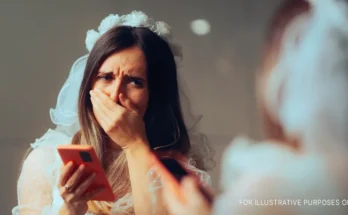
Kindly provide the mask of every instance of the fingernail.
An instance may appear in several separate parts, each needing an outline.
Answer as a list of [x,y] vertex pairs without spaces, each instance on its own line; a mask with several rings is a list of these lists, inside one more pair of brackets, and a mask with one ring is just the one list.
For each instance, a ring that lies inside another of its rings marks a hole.
[[93,95],[94,94],[93,90],[91,90],[89,91],[90,95]]
[[98,88],[96,88],[95,91],[98,92],[103,92]]

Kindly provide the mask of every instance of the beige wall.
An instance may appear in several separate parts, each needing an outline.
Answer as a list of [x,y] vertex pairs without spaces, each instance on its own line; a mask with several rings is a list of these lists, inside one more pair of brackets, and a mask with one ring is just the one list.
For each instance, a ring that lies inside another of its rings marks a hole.
[[[260,52],[265,25],[279,0],[212,0],[208,1],[170,0],[121,0],[98,1],[92,0],[68,1],[14,1],[0,1],[0,24],[1,28],[0,53],[0,67],[1,71],[0,88],[1,112],[0,110],[1,180],[0,214],[7,214],[16,202],[16,179],[20,160],[26,148],[51,126],[48,110],[55,105],[58,92],[69,72],[70,67],[76,58],[86,53],[84,42],[86,29],[97,28],[102,18],[111,13],[128,13],[134,9],[142,10],[156,19],[165,21],[172,26],[176,40],[183,45],[185,58],[180,72],[190,89],[195,110],[204,115],[201,126],[202,130],[207,134],[216,153],[217,168],[213,171],[214,188],[217,188],[219,165],[219,160],[224,147],[236,134],[244,133],[255,137],[259,136],[257,116],[255,112],[253,78]],[[190,31],[190,21],[203,18],[209,21],[212,27],[210,34],[199,38]]]

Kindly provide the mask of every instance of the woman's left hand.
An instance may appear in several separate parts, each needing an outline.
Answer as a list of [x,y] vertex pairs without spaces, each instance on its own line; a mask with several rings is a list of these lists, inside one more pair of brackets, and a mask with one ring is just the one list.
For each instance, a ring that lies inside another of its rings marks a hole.
[[135,106],[122,92],[119,96],[120,105],[111,100],[101,89],[95,89],[90,91],[92,105],[95,116],[99,123],[106,133],[116,144],[125,149],[131,146],[132,144],[142,142],[146,142],[147,138],[146,139],[145,125],[143,119],[138,110]]
[[186,214],[195,215],[211,215],[212,211],[211,206],[204,198],[200,192],[196,180],[192,177],[185,177],[182,181],[180,187],[180,191],[184,199],[184,200],[179,197],[170,187],[170,185],[165,182],[164,184],[163,197],[166,208],[170,215],[188,215]]

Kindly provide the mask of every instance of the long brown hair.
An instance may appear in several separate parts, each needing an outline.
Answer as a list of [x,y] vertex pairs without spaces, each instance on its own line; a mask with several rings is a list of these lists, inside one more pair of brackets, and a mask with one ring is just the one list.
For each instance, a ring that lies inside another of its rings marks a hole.
[[[262,127],[267,137],[276,140],[280,141],[284,141],[285,137],[281,126],[277,118],[272,115],[267,109],[266,105],[264,92],[268,77],[272,69],[271,69],[277,61],[280,49],[282,39],[286,29],[293,19],[301,14],[308,13],[310,9],[310,5],[307,0],[285,0],[279,7],[271,20],[266,36],[265,41],[265,45],[263,54],[263,58],[261,64],[260,72],[257,73],[256,80],[257,88],[256,86],[258,103],[262,119]],[[296,142],[294,146],[296,147],[297,143]]]
[[[177,79],[177,69],[173,54],[167,42],[149,29],[141,27],[134,27],[123,26],[113,28],[104,34],[96,43],[90,53],[87,62],[80,90],[78,105],[79,120],[81,129],[74,137],[72,141],[73,144],[85,144],[93,146],[99,158],[102,162],[109,181],[116,196],[121,197],[131,192],[130,182],[126,157],[122,150],[111,163],[106,161],[106,157],[110,154],[105,144],[110,140],[98,123],[93,113],[89,92],[92,86],[92,81],[104,61],[111,55],[122,50],[135,46],[139,47],[143,52],[146,58],[147,66],[147,74],[149,86],[149,98],[148,107],[144,117],[146,129],[146,134],[152,149],[159,147],[164,146],[166,150],[172,150],[185,155],[190,151],[190,143],[187,130],[184,122],[180,105],[179,94]],[[107,215],[110,204],[105,202],[89,202],[89,209],[95,212]]]

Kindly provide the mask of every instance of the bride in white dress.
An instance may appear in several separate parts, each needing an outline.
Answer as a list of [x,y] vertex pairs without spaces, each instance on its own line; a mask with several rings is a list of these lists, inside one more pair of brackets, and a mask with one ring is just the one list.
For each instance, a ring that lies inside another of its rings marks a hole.
[[347,203],[348,191],[348,41],[348,2],[344,0],[288,0],[275,16],[265,54],[265,65],[258,78],[259,84],[258,88],[259,98],[264,108],[263,116],[266,116],[267,140],[259,142],[246,138],[236,138],[227,149],[223,158],[222,179],[221,183],[224,193],[218,198],[214,208],[214,214],[218,215],[235,214],[251,214],[256,215],[275,214],[298,215],[345,215],[348,211]]
[[[168,155],[177,158],[183,154],[187,159],[181,161],[204,181],[209,183],[210,175],[194,166],[203,167],[209,165],[211,151],[202,135],[193,130],[199,118],[185,113],[190,113],[178,82],[176,61],[181,59],[181,48],[172,42],[170,28],[166,23],[153,20],[141,12],[135,11],[125,16],[110,15],[102,21],[97,31],[91,30],[87,31],[86,44],[89,54],[78,59],[73,65],[69,76],[59,94],[56,108],[50,111],[52,121],[58,127],[49,130],[31,145],[32,150],[25,159],[18,182],[18,204],[12,211],[12,215],[47,215],[120,214],[135,214],[140,215],[164,214],[165,210],[161,205],[160,193],[162,184],[161,178],[152,171],[148,155],[152,152]],[[94,147],[102,163],[113,190],[118,199],[114,202],[104,202],[88,201],[98,190],[87,194],[83,192],[93,180],[92,176],[84,181],[77,180],[85,169],[71,165],[63,166],[56,149],[59,144],[88,144]]]
[[223,155],[221,172],[221,186],[222,194],[217,197],[212,212],[202,208],[208,208],[193,181],[188,179],[182,185],[186,200],[181,202],[167,188],[164,196],[165,202],[172,215],[184,215],[188,210],[190,215],[268,215],[272,214],[287,215],[348,215],[348,95],[348,0],[286,0],[272,20],[263,58],[263,66],[257,78],[257,87],[258,101],[261,105],[266,137],[265,141],[257,141],[244,137],[239,137],[232,141]]

